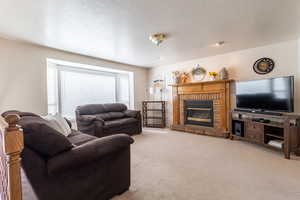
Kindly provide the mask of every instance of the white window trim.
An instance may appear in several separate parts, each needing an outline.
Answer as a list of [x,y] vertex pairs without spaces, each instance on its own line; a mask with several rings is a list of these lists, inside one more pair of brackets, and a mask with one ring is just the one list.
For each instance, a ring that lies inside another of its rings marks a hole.
[[[60,75],[62,71],[67,71],[83,73],[100,74],[110,76],[114,76],[116,81],[115,102],[119,102],[118,91],[118,83],[120,75],[127,75],[129,80],[129,100],[128,105],[129,103],[129,109],[134,109],[134,76],[133,72],[113,69],[83,64],[70,62],[47,58],[47,64],[48,62],[47,68],[56,68],[57,72],[57,96],[57,103],[58,103],[57,107],[59,113],[61,113],[62,109],[61,92],[61,79]],[[48,106],[49,108],[49,104],[47,104]],[[51,63],[51,65],[48,64]]]

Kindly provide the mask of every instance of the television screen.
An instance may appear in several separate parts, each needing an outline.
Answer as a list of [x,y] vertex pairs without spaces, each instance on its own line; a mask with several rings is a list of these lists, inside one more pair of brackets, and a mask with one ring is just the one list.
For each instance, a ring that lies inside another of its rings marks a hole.
[[238,108],[253,109],[265,110],[269,111],[288,112],[294,112],[294,79],[293,75],[288,77],[272,78],[271,79],[257,80],[242,82],[236,82],[236,99]]

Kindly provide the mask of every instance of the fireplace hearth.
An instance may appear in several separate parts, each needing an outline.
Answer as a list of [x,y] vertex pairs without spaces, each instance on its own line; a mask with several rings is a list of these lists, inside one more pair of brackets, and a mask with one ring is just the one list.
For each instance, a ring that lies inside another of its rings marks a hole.
[[213,105],[213,101],[204,101],[198,100],[200,101],[184,101],[185,113],[185,124],[196,125],[211,127],[215,126],[214,125],[214,118]]

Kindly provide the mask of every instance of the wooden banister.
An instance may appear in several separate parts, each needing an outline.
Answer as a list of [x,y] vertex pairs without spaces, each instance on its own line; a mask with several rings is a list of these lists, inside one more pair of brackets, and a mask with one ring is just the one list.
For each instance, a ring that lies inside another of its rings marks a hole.
[[17,115],[9,115],[4,118],[0,117],[0,176],[1,180],[0,181],[1,185],[0,186],[0,194],[1,200],[21,200],[22,198],[21,171],[21,159],[20,155],[22,151],[24,146],[23,133],[21,129],[17,124],[20,117]]

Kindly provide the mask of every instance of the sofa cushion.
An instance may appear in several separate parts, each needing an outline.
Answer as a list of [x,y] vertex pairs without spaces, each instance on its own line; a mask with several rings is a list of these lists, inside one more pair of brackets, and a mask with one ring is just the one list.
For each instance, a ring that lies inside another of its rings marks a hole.
[[70,134],[67,138],[71,143],[76,145],[77,146],[81,145],[92,140],[97,139],[98,138],[90,135],[84,134],[78,131],[72,130],[72,134]]
[[125,117],[125,114],[122,112],[106,112],[108,113],[103,113],[95,115],[96,117],[104,120],[105,121],[113,119],[119,119]]
[[99,118],[105,121],[106,120],[112,119],[111,118],[111,117],[110,113],[103,113],[95,115],[97,119],[98,118]]
[[122,112],[126,110],[127,110],[127,106],[123,104],[118,103],[115,103],[111,104],[91,104],[80,106],[77,107],[77,111],[78,110],[80,115],[92,115],[104,113],[113,112]]
[[52,114],[42,117],[46,120],[51,124],[49,125],[57,131],[61,133],[66,137],[72,133],[71,129],[68,123],[65,118],[64,118],[58,113],[54,114],[56,115],[50,115]]
[[71,142],[69,142],[67,138],[57,131],[50,126],[49,122],[38,116],[22,116],[18,123],[22,127],[24,134],[24,141],[25,145],[34,150],[42,155],[50,157],[55,155],[61,152],[71,149],[73,146]]
[[71,142],[63,135],[54,129],[49,126],[45,123],[41,123],[35,122],[37,123],[30,123],[25,126],[22,126],[24,133],[24,141],[25,145],[39,153],[45,156],[50,157],[54,156],[64,151],[70,150],[73,146]]
[[131,117],[136,118],[137,116],[140,112],[141,111],[135,110],[126,110],[124,113],[125,116],[127,117]]
[[110,118],[111,119],[119,119],[125,117],[125,114],[122,112],[109,112]]
[[113,127],[120,126],[127,124],[135,123],[139,121],[138,120],[134,118],[124,118],[120,119],[107,121],[105,121],[104,126],[104,128],[109,128]]
[[110,104],[103,104],[104,108],[106,112],[122,112],[126,110],[127,110],[127,106],[125,104],[117,103],[114,103]]

